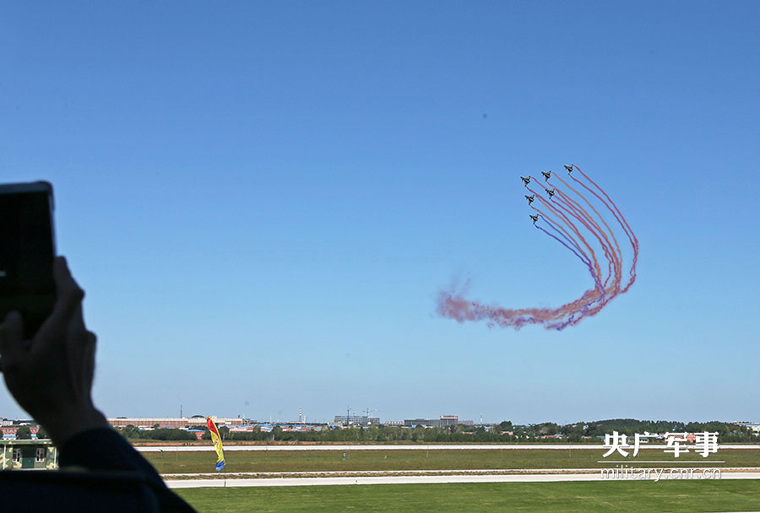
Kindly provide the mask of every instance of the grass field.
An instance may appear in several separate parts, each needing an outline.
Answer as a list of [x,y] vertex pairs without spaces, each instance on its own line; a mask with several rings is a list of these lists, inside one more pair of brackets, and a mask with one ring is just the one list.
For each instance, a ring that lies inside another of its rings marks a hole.
[[[691,462],[714,467],[760,467],[760,450],[723,450],[705,459],[694,453],[688,453],[676,459],[671,455],[655,450],[642,451],[636,459],[627,459],[612,456],[602,459],[603,451],[590,449],[556,450],[519,450],[465,450],[407,451],[403,450],[383,451],[347,451],[345,462],[343,458],[344,451],[230,451],[226,453],[227,466],[222,473],[249,472],[312,472],[316,471],[411,470],[507,469],[586,468],[614,467],[614,463],[622,463],[639,467],[653,467],[687,465]],[[142,453],[161,473],[193,473],[214,472],[215,453],[209,452],[182,452]],[[642,460],[658,460],[664,463],[654,464],[638,463]]]
[[447,484],[344,486],[315,486],[295,487],[182,489],[176,491],[202,513],[268,512],[273,513],[369,512],[373,513],[462,511],[482,513],[508,512],[690,512],[760,511],[760,480],[717,480],[713,481],[647,482],[601,482]]

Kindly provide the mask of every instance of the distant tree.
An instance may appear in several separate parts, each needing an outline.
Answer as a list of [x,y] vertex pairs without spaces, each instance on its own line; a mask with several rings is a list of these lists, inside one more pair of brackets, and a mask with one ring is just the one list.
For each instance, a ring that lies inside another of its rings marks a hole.
[[581,441],[584,429],[584,423],[577,423],[575,424],[568,424],[561,427],[561,433],[565,436],[567,441],[572,442],[577,442]]
[[135,426],[130,424],[117,430],[126,438],[129,439],[137,439],[141,437],[141,431]]
[[16,439],[21,440],[27,440],[32,438],[31,434],[32,436],[31,430],[29,426],[23,425],[18,428],[16,432]]
[[176,429],[157,429],[150,431],[147,433],[150,439],[157,440],[188,440],[188,441],[196,439],[195,435],[186,430]]
[[559,426],[555,423],[550,422],[546,422],[536,426],[537,430],[537,434],[544,435],[549,435],[556,434],[560,432]]
[[46,430],[41,426],[39,426],[37,434],[37,439],[41,440],[44,439],[48,439],[50,438]]

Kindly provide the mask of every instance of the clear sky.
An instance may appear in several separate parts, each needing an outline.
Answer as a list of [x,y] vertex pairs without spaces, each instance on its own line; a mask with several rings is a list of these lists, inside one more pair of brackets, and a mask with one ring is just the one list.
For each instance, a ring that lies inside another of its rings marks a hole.
[[[86,292],[86,321],[99,338],[95,399],[108,416],[169,416],[201,414],[293,421],[301,407],[308,420],[326,421],[337,415],[370,409],[384,420],[452,414],[472,420],[561,423],[609,418],[760,421],[760,373],[757,368],[760,158],[760,2],[542,2],[520,1],[438,1],[386,2],[3,2],[0,11],[0,179],[5,182],[47,179],[55,185],[58,247]],[[531,225],[520,175],[556,168],[575,162],[611,195],[640,239],[638,282],[594,317],[557,333],[534,326],[517,331],[439,318],[435,309],[436,294],[455,280],[471,280],[470,297],[508,307],[560,306],[594,285],[586,269],[571,253]],[[0,392],[0,417],[25,416],[3,388]]]

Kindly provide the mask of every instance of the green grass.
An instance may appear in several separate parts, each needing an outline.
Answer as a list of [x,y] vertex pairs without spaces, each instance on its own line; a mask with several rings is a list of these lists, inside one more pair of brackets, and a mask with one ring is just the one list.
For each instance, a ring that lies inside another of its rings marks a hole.
[[182,489],[177,491],[201,513],[268,512],[286,513],[307,512],[311,513],[330,512],[411,512],[418,513],[448,511],[464,511],[481,513],[498,512],[634,512],[685,512],[760,511],[760,480],[716,480],[712,481],[654,482],[598,482],[441,484],[315,486],[291,487]]
[[[689,453],[677,458],[657,450],[642,451],[635,460],[616,457],[601,458],[604,452],[598,449],[568,450],[516,450],[438,450],[346,451],[347,457],[343,462],[343,451],[226,451],[227,467],[223,473],[248,472],[294,472],[327,471],[392,470],[446,470],[479,469],[554,468],[590,468],[613,467],[616,462],[638,467],[704,466],[717,467],[760,467],[760,450],[723,450],[705,459],[694,453]],[[194,473],[213,472],[216,456],[212,449],[207,452],[165,452],[162,458],[160,453],[142,453],[161,473]],[[665,462],[657,464],[639,464],[643,460],[657,460]],[[689,461],[700,464],[688,465]]]

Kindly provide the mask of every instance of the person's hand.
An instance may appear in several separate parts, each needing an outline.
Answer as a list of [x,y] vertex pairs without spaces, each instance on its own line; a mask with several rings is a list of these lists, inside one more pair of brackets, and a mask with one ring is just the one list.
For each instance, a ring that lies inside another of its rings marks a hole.
[[94,372],[95,335],[87,330],[84,324],[81,305],[85,293],[74,280],[63,257],[57,257],[54,262],[54,275],[57,291],[57,299],[52,313],[30,341],[23,340],[23,320],[18,312],[10,312],[0,327],[0,369],[4,376],[7,387],[17,402],[45,428],[56,445],[60,446],[73,436],[86,430],[108,426],[106,419],[93,405],[91,395]]

